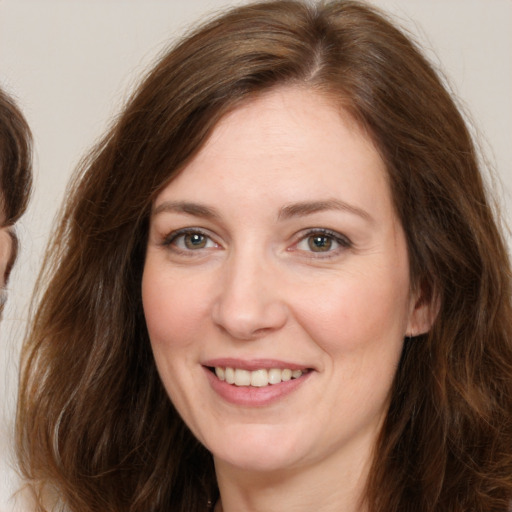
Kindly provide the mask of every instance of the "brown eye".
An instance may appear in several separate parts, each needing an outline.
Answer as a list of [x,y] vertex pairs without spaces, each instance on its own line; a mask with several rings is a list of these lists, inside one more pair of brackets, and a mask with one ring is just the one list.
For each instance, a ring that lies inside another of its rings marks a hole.
[[307,238],[308,246],[312,252],[325,252],[330,251],[333,245],[333,241],[332,237],[325,235],[314,235]]
[[183,230],[179,230],[170,234],[164,241],[164,245],[186,252],[191,252],[206,249],[218,248],[219,246],[209,235],[199,230],[193,229],[185,229]]
[[183,242],[186,248],[192,250],[205,248],[207,244],[207,240],[208,240],[206,236],[200,233],[191,233],[183,235]]
[[338,254],[345,249],[352,247],[351,241],[344,235],[334,231],[318,228],[320,229],[312,229],[305,233],[295,246],[296,249],[309,254],[315,253],[319,258],[323,255],[328,256],[333,256]]

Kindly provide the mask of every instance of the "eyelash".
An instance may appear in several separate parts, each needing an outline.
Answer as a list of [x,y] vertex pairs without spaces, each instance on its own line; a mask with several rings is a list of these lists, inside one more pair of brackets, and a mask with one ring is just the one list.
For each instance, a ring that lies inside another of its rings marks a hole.
[[196,251],[192,249],[185,249],[177,246],[176,241],[181,237],[185,237],[188,235],[199,235],[203,237],[208,240],[218,245],[212,238],[211,235],[207,232],[198,228],[184,228],[172,232],[166,236],[162,243],[163,246],[169,246],[174,245],[173,249],[178,252],[190,254]]
[[329,258],[338,255],[341,250],[351,248],[353,245],[349,238],[339,233],[328,229],[320,228],[314,228],[301,233],[299,239],[290,250],[297,250],[298,245],[303,242],[306,242],[310,239],[316,237],[324,237],[333,241],[339,245],[339,247],[325,251],[305,251],[308,255],[309,258]]
[[[298,250],[308,254],[308,258],[328,258],[336,256],[341,250],[351,248],[353,244],[346,236],[331,230],[322,228],[315,228],[305,231],[299,235],[300,237],[289,250],[292,251]],[[197,251],[180,247],[176,243],[177,240],[188,235],[200,235],[206,239],[206,243],[211,242],[218,246],[209,233],[199,228],[184,228],[172,232],[166,236],[162,243],[163,246],[173,246],[174,251],[190,255],[195,252],[199,252],[199,249],[209,249],[212,247],[198,247]],[[339,247],[322,251],[298,249],[299,244],[305,242],[314,237],[324,237],[332,242],[333,240]]]

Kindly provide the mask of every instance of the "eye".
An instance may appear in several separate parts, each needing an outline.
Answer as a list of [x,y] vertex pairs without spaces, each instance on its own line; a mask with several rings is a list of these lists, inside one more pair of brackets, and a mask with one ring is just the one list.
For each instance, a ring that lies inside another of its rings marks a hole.
[[350,247],[351,243],[349,239],[343,235],[329,230],[321,229],[311,230],[304,235],[295,246],[297,250],[316,253],[329,253],[336,252],[341,249]]
[[315,235],[307,237],[306,241],[309,249],[314,252],[326,252],[331,250],[336,243],[332,238],[326,235],[322,234],[320,235]]
[[177,249],[183,251],[196,251],[202,249],[214,248],[219,247],[217,243],[213,241],[209,235],[197,229],[184,229],[173,232],[167,236],[164,242],[164,245],[172,246]]

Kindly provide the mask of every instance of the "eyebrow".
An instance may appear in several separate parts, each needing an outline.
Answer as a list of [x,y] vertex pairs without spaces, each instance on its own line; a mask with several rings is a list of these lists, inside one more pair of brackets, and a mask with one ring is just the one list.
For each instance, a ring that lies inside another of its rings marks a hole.
[[181,213],[204,218],[214,219],[220,217],[214,209],[207,206],[196,203],[181,201],[165,201],[156,207],[153,212],[153,216],[163,212],[168,212]]
[[337,199],[330,199],[323,201],[307,201],[294,203],[284,206],[280,211],[278,218],[281,220],[285,220],[290,218],[310,215],[319,212],[329,210],[337,210],[353,214],[358,216],[369,222],[374,222],[372,216],[366,211],[358,207]]
[[[318,212],[330,210],[336,210],[350,213],[358,216],[369,222],[374,220],[369,213],[362,209],[338,199],[330,199],[323,201],[307,201],[292,203],[281,208],[278,215],[278,220],[286,220],[295,217],[307,216]],[[157,215],[163,212],[180,213],[203,218],[214,219],[218,219],[220,216],[215,209],[201,204],[184,201],[165,201],[156,207],[153,212],[153,215]]]

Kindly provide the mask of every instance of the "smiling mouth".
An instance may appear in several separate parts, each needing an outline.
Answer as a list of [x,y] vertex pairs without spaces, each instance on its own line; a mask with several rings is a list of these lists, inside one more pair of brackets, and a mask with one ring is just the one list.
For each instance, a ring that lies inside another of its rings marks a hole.
[[228,367],[216,367],[209,369],[216,374],[218,379],[227,383],[240,387],[264,387],[277,384],[299,378],[310,371],[309,369],[298,370],[273,368],[271,369],[259,369],[252,371],[243,369]]

